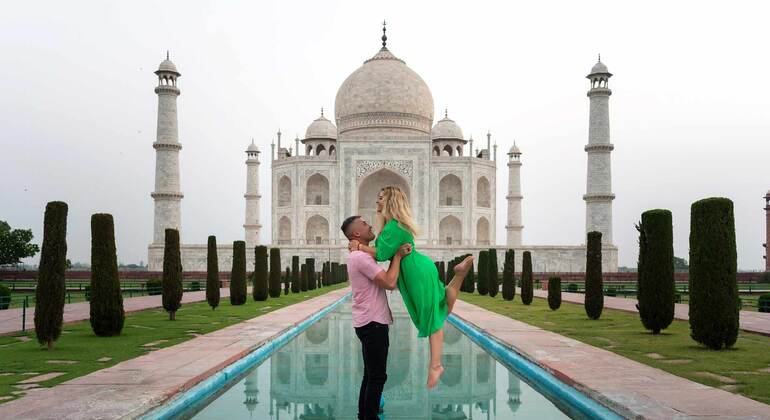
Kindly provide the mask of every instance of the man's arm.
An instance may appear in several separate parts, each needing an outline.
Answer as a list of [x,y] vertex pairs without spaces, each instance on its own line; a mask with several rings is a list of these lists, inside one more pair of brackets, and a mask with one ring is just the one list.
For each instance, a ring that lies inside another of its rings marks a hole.
[[387,271],[388,272],[382,271],[374,278],[374,282],[379,286],[389,290],[395,290],[400,271],[400,263],[403,256],[408,255],[411,251],[411,246],[409,243],[402,245],[398,252],[394,256]]

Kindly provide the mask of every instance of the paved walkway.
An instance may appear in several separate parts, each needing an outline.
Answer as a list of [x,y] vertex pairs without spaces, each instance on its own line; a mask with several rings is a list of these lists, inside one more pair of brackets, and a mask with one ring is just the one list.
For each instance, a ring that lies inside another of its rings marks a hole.
[[[8,309],[0,311],[0,336],[22,331],[23,309]],[[126,313],[149,309],[162,307],[162,295],[155,295],[153,296],[143,296],[131,298],[124,298],[123,302]],[[65,304],[64,311],[64,323],[70,323],[90,319],[90,306],[89,302],[79,302],[77,303]],[[189,303],[206,301],[205,290],[194,292],[186,292],[183,294],[182,303]],[[34,307],[26,309],[26,318],[25,322],[27,330],[34,330]],[[230,296],[229,288],[222,288],[220,291],[220,298],[224,299]]]
[[283,331],[295,325],[338,299],[349,292],[350,288],[343,288],[263,315],[193,339],[180,344],[151,352],[147,354],[63,383],[50,388],[29,389],[24,397],[0,405],[0,418],[53,419],[134,418],[159,405],[175,394],[188,389],[216,372],[238,360]]
[[751,419],[770,418],[770,406],[730,392],[706,386],[668,373],[631,360],[618,355],[486,310],[458,299],[453,311],[458,317],[475,325],[530,360],[550,371],[559,379],[611,407],[625,417],[662,419],[681,418],[740,418]]
[[[740,329],[748,332],[752,332],[767,336],[770,336],[770,313],[763,313],[751,311],[740,311]],[[639,313],[635,306],[638,300],[629,298],[615,297],[604,296],[604,307],[634,313]],[[562,302],[568,302],[582,304],[584,303],[584,294],[576,293],[562,292]],[[689,320],[689,306],[686,304],[675,304],[675,319],[684,320]],[[534,296],[542,298],[547,298],[547,290],[534,290]],[[520,288],[516,289],[520,297]]]

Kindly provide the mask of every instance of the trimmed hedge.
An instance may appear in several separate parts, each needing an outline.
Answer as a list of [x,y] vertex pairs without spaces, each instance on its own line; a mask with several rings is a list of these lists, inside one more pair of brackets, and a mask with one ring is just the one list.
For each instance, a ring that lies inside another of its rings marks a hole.
[[487,282],[488,293],[490,297],[495,297],[498,293],[500,289],[499,276],[499,270],[497,258],[497,253],[496,249],[490,248],[488,252],[488,284]]
[[767,294],[759,295],[757,303],[759,312],[768,313],[770,312],[770,293],[765,293]]
[[584,305],[587,316],[591,319],[598,319],[601,315],[603,308],[603,300],[602,261],[601,239],[602,233],[597,231],[593,231],[587,233],[586,271]]
[[483,250],[479,253],[478,276],[477,285],[476,285],[478,293],[481,295],[488,295],[488,284],[489,267],[488,269],[489,261],[489,254],[488,250]]
[[58,339],[62,331],[63,317],[63,311],[66,287],[65,282],[66,255],[67,251],[66,234],[68,206],[63,202],[49,202],[46,206],[44,217],[44,229],[41,256],[39,267],[39,276],[35,293],[36,305],[34,317],[35,332],[39,344],[46,344],[49,350],[53,349],[54,342]]
[[708,198],[693,203],[691,207],[689,283],[689,317],[691,336],[697,342],[716,350],[733,346],[737,340],[739,327],[739,301],[736,275],[737,263],[733,202],[726,198]]
[[145,283],[145,287],[148,295],[152,296],[155,295],[162,295],[162,280],[157,278],[149,278]]
[[233,255],[231,271],[230,288],[230,301],[231,305],[242,305],[246,303],[247,299],[246,265],[246,258],[245,241],[233,241]]
[[281,293],[281,265],[280,248],[270,248],[269,287],[269,296],[272,298],[280,297]]
[[549,308],[552,310],[557,310],[560,306],[562,301],[561,292],[562,294],[561,285],[561,277],[550,277],[548,281],[548,299],[547,297]]
[[[637,306],[642,323],[646,329],[651,330],[653,334],[659,334],[661,330],[666,329],[672,322],[674,318],[675,292],[672,215],[669,210],[657,209],[642,212],[641,219],[636,228],[639,232],[639,253],[637,275]],[[614,289],[611,295],[608,290],[607,296],[615,296]]]
[[8,286],[0,284],[0,310],[8,309],[11,301],[11,290]]
[[507,249],[505,253],[503,268],[502,291],[502,296],[504,300],[512,301],[515,296],[515,283],[514,279],[515,265],[514,257],[516,252],[512,249]]
[[172,229],[165,229],[165,235],[164,258],[163,268],[162,287],[162,295],[163,307],[169,314],[169,320],[175,320],[175,313],[181,306],[181,301],[183,293],[182,281],[183,269],[181,264],[180,243],[178,230]]
[[[468,275],[464,281],[463,286],[464,291],[470,293],[475,293],[476,281],[477,277],[473,262],[472,262]],[[468,256],[473,254],[466,254],[462,256],[463,259]]]
[[207,302],[212,309],[214,309],[219,305],[220,299],[220,285],[219,274],[218,257],[216,241],[216,237],[212,235],[208,237],[207,260],[206,298]]
[[109,214],[93,214],[91,218],[92,243],[91,250],[90,312],[90,324],[94,333],[98,336],[114,336],[120,334],[124,325],[125,317],[121,287],[118,274],[118,267],[115,242],[113,217]]
[[301,285],[300,276],[300,269],[299,256],[295,255],[296,256],[292,256],[292,261],[291,284],[291,289],[292,293],[299,293]]
[[265,246],[255,246],[255,268],[253,274],[252,296],[254,301],[264,301],[268,299],[268,248]]
[[285,270],[285,274],[283,280],[282,278],[284,290],[284,295],[288,295],[290,286],[291,271],[290,267],[287,266]]
[[315,262],[315,258],[307,258],[305,264],[307,268],[307,290],[315,290],[317,285],[316,281]]
[[529,306],[533,300],[533,277],[532,266],[531,251],[524,251],[523,254],[521,283],[521,295],[522,303]]

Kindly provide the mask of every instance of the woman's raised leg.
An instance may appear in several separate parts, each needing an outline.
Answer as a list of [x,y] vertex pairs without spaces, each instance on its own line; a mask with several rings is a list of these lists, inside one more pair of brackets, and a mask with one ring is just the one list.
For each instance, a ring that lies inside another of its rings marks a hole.
[[443,349],[443,343],[444,337],[443,328],[435,332],[429,336],[430,354],[430,362],[428,371],[427,388],[430,389],[436,386],[440,377],[443,373],[444,369],[441,363],[441,357]]
[[456,301],[459,292],[463,282],[473,265],[473,256],[468,256],[459,264],[454,267],[454,275],[452,279],[445,289],[446,299],[448,307],[448,313],[452,313],[453,307]]

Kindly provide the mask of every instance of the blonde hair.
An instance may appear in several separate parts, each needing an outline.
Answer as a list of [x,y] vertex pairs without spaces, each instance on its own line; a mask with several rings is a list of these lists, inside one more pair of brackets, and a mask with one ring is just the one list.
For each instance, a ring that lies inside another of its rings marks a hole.
[[394,218],[402,227],[408,231],[415,237],[419,234],[419,230],[412,216],[410,206],[406,195],[401,188],[394,186],[387,186],[382,189],[383,195],[383,202],[382,215],[384,219],[382,225]]

